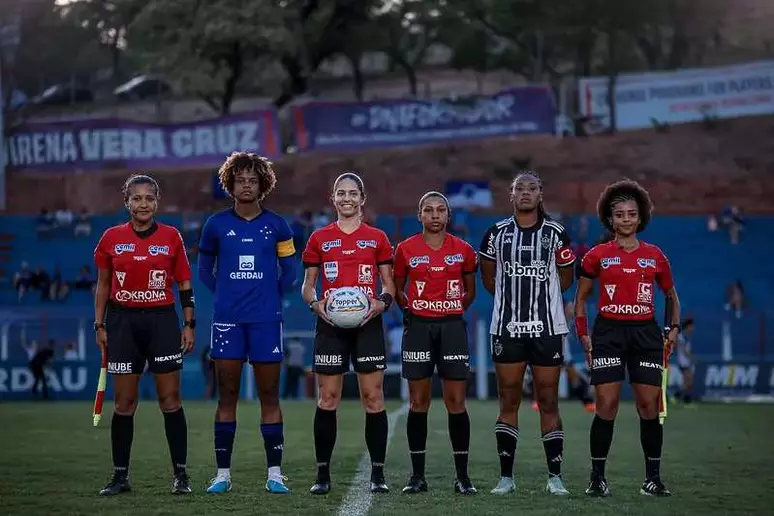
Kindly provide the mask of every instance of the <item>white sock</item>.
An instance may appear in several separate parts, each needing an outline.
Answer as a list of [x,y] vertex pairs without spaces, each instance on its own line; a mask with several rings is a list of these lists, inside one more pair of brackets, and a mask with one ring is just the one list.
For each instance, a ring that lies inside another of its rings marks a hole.
[[219,480],[230,480],[230,468],[218,468],[216,478]]
[[268,478],[271,479],[278,479],[282,477],[281,468],[278,466],[268,467]]

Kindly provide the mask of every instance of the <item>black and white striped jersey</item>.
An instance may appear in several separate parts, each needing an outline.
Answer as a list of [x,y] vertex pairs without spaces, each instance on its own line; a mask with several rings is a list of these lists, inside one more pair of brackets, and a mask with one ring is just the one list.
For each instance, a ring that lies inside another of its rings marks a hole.
[[513,216],[497,223],[486,231],[479,252],[482,259],[496,261],[494,303],[490,333],[511,338],[562,335],[569,332],[564,311],[558,268],[572,266],[576,260],[570,245],[570,238],[563,226],[547,217],[541,216],[533,227],[520,228]]

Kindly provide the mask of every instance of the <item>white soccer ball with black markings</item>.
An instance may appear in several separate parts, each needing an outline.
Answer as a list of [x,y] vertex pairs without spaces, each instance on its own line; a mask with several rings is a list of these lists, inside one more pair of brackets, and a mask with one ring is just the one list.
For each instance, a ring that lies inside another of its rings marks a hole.
[[327,316],[334,325],[340,328],[356,328],[363,322],[370,309],[370,300],[363,291],[355,287],[342,287],[331,291],[325,301],[325,307]]

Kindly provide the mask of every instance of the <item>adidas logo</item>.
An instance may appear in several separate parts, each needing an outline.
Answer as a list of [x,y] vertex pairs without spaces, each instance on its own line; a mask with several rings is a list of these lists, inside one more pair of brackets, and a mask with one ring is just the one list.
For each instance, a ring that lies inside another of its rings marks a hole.
[[560,355],[557,351],[553,357],[553,359],[559,359],[560,357]]
[[273,353],[280,353],[280,351],[278,347],[275,347],[273,351]]
[[227,236],[236,236],[236,234],[234,230],[230,230],[226,235]]

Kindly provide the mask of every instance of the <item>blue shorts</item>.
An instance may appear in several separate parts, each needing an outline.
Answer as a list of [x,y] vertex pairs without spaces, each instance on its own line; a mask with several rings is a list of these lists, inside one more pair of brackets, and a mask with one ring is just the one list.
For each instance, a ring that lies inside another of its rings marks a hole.
[[213,322],[211,332],[210,350],[212,359],[247,360],[251,363],[275,363],[280,362],[284,359],[283,338],[282,322],[253,323],[223,323]]

